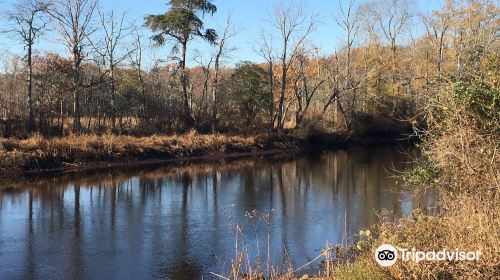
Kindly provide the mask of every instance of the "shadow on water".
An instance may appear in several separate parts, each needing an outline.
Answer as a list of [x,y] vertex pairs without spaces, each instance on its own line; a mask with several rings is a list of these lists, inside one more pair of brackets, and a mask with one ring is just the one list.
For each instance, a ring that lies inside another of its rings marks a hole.
[[[183,166],[163,166],[151,168],[117,170],[86,174],[76,174],[2,182],[0,189],[0,279],[68,278],[75,279],[195,279],[208,278],[210,271],[227,271],[234,256],[234,247],[230,225],[241,221],[246,244],[251,248],[255,248],[266,239],[266,227],[256,227],[244,217],[246,212],[254,210],[272,210],[269,227],[271,258],[275,266],[290,261],[292,266],[300,266],[316,256],[327,241],[334,243],[351,240],[358,231],[378,222],[377,210],[386,209],[398,216],[409,214],[414,207],[431,207],[435,205],[435,196],[432,192],[416,195],[409,191],[397,189],[395,179],[389,177],[387,170],[404,170],[411,167],[410,155],[401,153],[399,148],[379,147],[322,152],[289,159],[247,159],[227,163],[221,162]],[[419,153],[409,149],[411,156],[416,157]]]

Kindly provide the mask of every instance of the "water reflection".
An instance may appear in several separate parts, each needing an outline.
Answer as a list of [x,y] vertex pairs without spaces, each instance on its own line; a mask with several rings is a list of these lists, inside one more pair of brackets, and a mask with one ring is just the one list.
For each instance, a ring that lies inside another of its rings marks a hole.
[[415,196],[408,192],[397,191],[394,179],[388,178],[387,169],[403,169],[409,166],[408,157],[393,148],[372,148],[322,153],[285,161],[247,160],[229,164],[214,164],[195,167],[167,168],[128,172],[124,174],[102,173],[61,178],[47,178],[37,181],[12,184],[6,182],[0,189],[0,279],[34,279],[39,278],[62,279],[148,279],[152,278],[173,279],[210,279],[208,272],[226,270],[235,253],[230,228],[231,222],[238,221],[243,223],[244,240],[251,250],[264,243],[266,227],[261,225],[256,229],[243,216],[246,211],[273,209],[270,226],[272,259],[275,265],[291,261],[292,265],[299,266],[316,256],[327,241],[338,243],[351,240],[358,231],[377,222],[377,210],[384,208],[398,215],[408,214],[415,206],[430,207],[435,203],[433,193]]

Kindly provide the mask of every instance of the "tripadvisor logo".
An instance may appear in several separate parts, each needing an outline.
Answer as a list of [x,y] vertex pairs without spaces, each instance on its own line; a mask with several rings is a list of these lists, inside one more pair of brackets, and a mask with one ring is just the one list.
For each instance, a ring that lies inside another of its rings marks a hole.
[[397,252],[396,248],[391,245],[386,244],[382,244],[384,245],[379,246],[376,251],[375,254],[375,259],[379,265],[386,267],[387,267],[391,266],[395,264],[397,260]]
[[415,249],[410,250],[402,248],[395,248],[394,246],[387,244],[383,244],[377,248],[374,256],[377,263],[382,266],[389,267],[395,264],[399,258],[403,261],[412,261],[416,263],[423,261],[478,261],[481,255],[481,251],[472,251],[468,252],[456,250],[452,251],[445,250],[424,252],[415,250]]

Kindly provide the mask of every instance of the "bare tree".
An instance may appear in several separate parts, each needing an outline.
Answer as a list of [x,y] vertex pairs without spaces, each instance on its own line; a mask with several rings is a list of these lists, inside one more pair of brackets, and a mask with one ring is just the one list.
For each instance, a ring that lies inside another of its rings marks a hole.
[[217,126],[218,101],[218,97],[220,84],[220,69],[221,59],[231,51],[234,49],[227,49],[227,40],[236,35],[236,31],[233,26],[231,20],[232,18],[230,14],[227,18],[226,25],[217,43],[218,47],[214,55],[214,73],[212,89],[212,133],[215,133]]
[[378,24],[377,25],[383,36],[389,43],[392,55],[393,82],[395,82],[395,74],[397,67],[397,49],[398,41],[409,23],[410,23],[411,17],[409,10],[409,5],[408,0],[377,0],[379,1],[372,2],[365,6],[368,16],[375,20]]
[[343,6],[341,1],[339,0],[339,6],[342,18],[336,20],[338,25],[344,30],[346,42],[346,66],[345,71],[346,81],[350,86],[351,80],[351,62],[352,48],[356,38],[359,28],[356,18],[354,7],[356,0],[348,0],[347,8]]
[[[300,127],[308,111],[312,101],[315,95],[321,87],[325,82],[325,79],[320,78],[315,80],[313,80],[307,72],[307,64],[309,63],[307,53],[303,53],[297,57],[298,62],[299,66],[295,74],[296,78],[293,87],[293,91],[295,96],[297,100],[296,121],[296,127]],[[319,69],[317,70],[319,73]]]
[[134,49],[128,49],[125,53],[120,51],[120,49],[126,49],[123,42],[131,33],[132,29],[130,26],[126,26],[125,21],[125,13],[122,13],[119,17],[115,16],[115,11],[113,9],[107,14],[99,10],[99,19],[101,31],[103,32],[103,42],[104,48],[90,42],[93,46],[95,51],[104,59],[104,63],[107,68],[107,74],[109,74],[111,89],[111,98],[110,100],[112,112],[112,127],[115,128],[116,124],[117,111],[116,100],[116,87],[115,70],[117,66],[130,56],[130,53],[134,52]]
[[343,115],[344,121],[346,125],[346,129],[350,131],[352,120],[354,114],[356,102],[356,89],[359,85],[360,81],[352,74],[352,50],[359,30],[358,17],[355,10],[355,4],[356,0],[349,0],[345,8],[340,0],[339,1],[339,8],[342,16],[336,20],[338,25],[343,29],[345,36],[345,57],[344,82],[342,88],[342,92],[349,92],[349,95],[345,94],[346,102],[346,110],[343,109],[340,103],[340,99],[337,99],[337,104],[336,111],[339,110]]
[[[376,21],[378,30],[388,42],[391,50],[391,69],[390,78],[392,85],[392,95],[394,96],[399,93],[399,87],[396,83],[399,81],[398,60],[398,55],[397,48],[403,34],[411,20],[411,15],[409,11],[409,0],[378,0],[373,2],[369,2],[365,7],[366,18]],[[393,102],[392,114],[395,114],[397,99],[393,97]]]
[[[128,53],[131,65],[136,72],[137,78],[139,81],[140,88],[140,92],[143,99],[146,94],[146,86],[145,84],[142,66],[143,62],[143,50],[144,48],[141,39],[141,34],[138,27],[134,24],[132,28],[131,36],[133,37],[133,41],[129,49]],[[145,104],[140,104],[141,107],[139,111],[142,115],[144,117]]]
[[2,74],[0,76],[2,79],[2,83],[0,83],[2,95],[0,101],[2,101],[1,107],[2,110],[1,115],[1,119],[5,120],[12,119],[19,116],[21,114],[20,109],[18,105],[21,101],[19,86],[19,81],[22,74],[22,59],[8,51],[4,52],[5,53],[0,53],[0,65],[2,66],[0,70]]
[[407,0],[384,0],[377,5],[383,9],[375,13],[375,17],[378,22],[381,29],[384,35],[390,44],[391,50],[393,54],[393,67],[396,67],[395,63],[396,57],[397,44],[397,40],[402,33],[409,22],[410,18],[409,9]]
[[37,0],[18,0],[13,6],[11,11],[9,11],[7,15],[9,20],[14,24],[13,28],[6,31],[15,34],[22,40],[26,50],[26,61],[28,70],[27,85],[28,124],[28,129],[30,132],[34,131],[35,127],[33,108],[33,48],[35,41],[40,35],[42,31],[46,26],[46,23],[43,19],[43,15],[47,10],[48,5],[45,2]]
[[73,68],[73,111],[74,117],[73,132],[78,135],[81,131],[80,95],[82,87],[81,65],[84,58],[84,48],[88,47],[88,38],[96,29],[92,26],[93,22],[93,17],[97,7],[97,2],[94,0],[53,0],[52,4],[49,10],[50,15],[54,18],[57,23],[65,45],[68,50],[72,54]]
[[336,51],[333,57],[333,62],[326,68],[327,82],[330,93],[325,103],[324,104],[322,112],[319,119],[323,118],[324,115],[328,109],[332,104],[337,103],[337,107],[334,107],[336,111],[339,107],[342,112],[341,102],[339,102],[341,89],[340,88],[340,78],[339,61],[337,52]]
[[274,70],[275,64],[274,65],[275,58],[273,48],[273,38],[266,36],[263,31],[261,34],[261,43],[259,49],[255,51],[263,58],[265,59],[267,66],[268,79],[269,99],[269,107],[268,111],[269,115],[269,133],[271,133],[274,128],[275,118],[275,111],[274,113],[275,105],[274,99],[275,81],[276,79],[274,74]]
[[[207,101],[207,97],[209,90],[209,82],[212,75],[211,70],[211,66],[214,61],[214,57],[212,56],[209,57],[208,62],[205,63],[203,59],[203,55],[199,54],[193,59],[199,64],[202,71],[202,92],[200,100],[198,102],[199,104],[198,109],[198,113],[194,114],[196,120],[204,118],[202,115],[208,113],[208,109],[210,104]],[[193,114],[194,112],[196,110],[193,110]]]
[[319,21],[318,13],[309,14],[305,12],[305,5],[300,5],[293,2],[289,3],[279,2],[274,8],[269,21],[272,26],[277,29],[279,33],[280,47],[278,58],[281,68],[281,81],[279,97],[278,112],[278,130],[283,128],[285,116],[285,98],[288,81],[287,80],[288,71],[293,62],[299,54],[299,50],[303,45],[308,37],[315,29]]
[[498,16],[500,13],[500,8],[497,1],[487,0],[479,1],[447,1],[443,9],[447,13],[452,15],[450,30],[450,47],[454,48],[456,63],[456,76],[461,77],[471,70],[477,71],[480,67],[485,53],[498,46],[498,42],[500,37]]
[[430,16],[421,16],[423,22],[425,26],[430,39],[432,43],[436,45],[437,54],[437,58],[436,67],[439,77],[441,77],[442,69],[442,64],[444,60],[444,56],[445,38],[446,34],[450,27],[451,23],[451,14],[445,13],[435,12]]

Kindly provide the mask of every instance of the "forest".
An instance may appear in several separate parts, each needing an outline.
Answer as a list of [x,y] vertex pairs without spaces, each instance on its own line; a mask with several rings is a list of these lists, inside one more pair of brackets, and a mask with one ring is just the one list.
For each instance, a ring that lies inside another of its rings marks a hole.
[[[20,0],[5,12],[10,23],[0,36],[10,36],[23,44],[25,53],[21,56],[10,53],[1,54],[3,68],[0,74],[0,133],[5,137],[14,136],[24,138],[30,135],[56,136],[88,134],[121,134],[131,135],[172,134],[189,132],[244,134],[295,129],[338,131],[362,134],[369,132],[408,132],[408,126],[425,127],[425,118],[420,109],[440,84],[473,81],[494,74],[498,61],[498,6],[492,1],[447,1],[441,9],[426,15],[413,10],[410,1],[393,1],[339,2],[340,17],[334,19],[344,32],[343,46],[322,57],[308,38],[325,19],[308,10],[306,4],[281,2],[274,4],[267,20],[272,31],[264,32],[254,48],[262,59],[258,62],[241,61],[227,66],[224,59],[234,48],[230,41],[237,32],[229,15],[225,29],[216,30],[203,26],[204,17],[219,17],[216,5],[210,1],[169,1],[165,14],[146,16],[143,23],[128,22],[125,14],[101,9],[99,3],[93,0],[62,0],[58,1]],[[62,53],[38,52],[37,40],[48,32],[57,32],[66,51]],[[192,40],[203,39],[212,52],[208,57],[186,62]],[[152,48],[171,48],[171,56],[157,59],[152,65],[144,66],[143,55]],[[143,38],[144,29],[153,31],[153,37]]]

